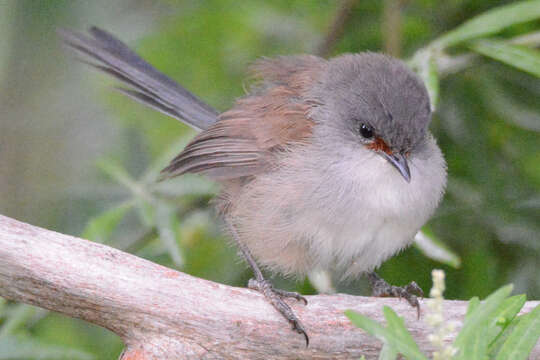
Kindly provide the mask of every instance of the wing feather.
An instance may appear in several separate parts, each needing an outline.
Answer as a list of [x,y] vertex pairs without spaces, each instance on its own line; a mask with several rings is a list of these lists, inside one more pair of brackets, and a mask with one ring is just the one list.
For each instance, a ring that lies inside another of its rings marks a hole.
[[257,175],[272,166],[272,160],[277,152],[281,152],[290,145],[308,141],[312,134],[313,123],[309,116],[309,111],[314,104],[308,100],[307,91],[310,83],[316,80],[320,71],[325,64],[325,60],[311,56],[299,56],[295,57],[281,57],[273,60],[267,59],[255,64],[254,71],[263,77],[262,82],[254,92],[247,96],[238,100],[232,109],[220,115],[217,122],[196,136],[193,140],[163,171],[163,176],[168,177],[178,176],[187,173],[201,173],[217,180],[226,180]]

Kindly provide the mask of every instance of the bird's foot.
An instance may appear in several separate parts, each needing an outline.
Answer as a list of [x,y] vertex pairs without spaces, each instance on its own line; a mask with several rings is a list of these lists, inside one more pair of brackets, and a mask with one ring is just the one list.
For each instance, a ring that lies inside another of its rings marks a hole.
[[307,302],[306,298],[295,292],[291,292],[278,289],[275,289],[269,281],[265,279],[262,280],[250,279],[248,284],[248,288],[256,290],[263,294],[268,301],[273,305],[292,326],[294,331],[304,336],[306,343],[306,348],[309,344],[309,338],[303,326],[298,318],[288,304],[282,299],[287,298],[293,298],[299,301],[303,301],[306,306]]
[[368,279],[372,288],[372,295],[378,297],[397,297],[406,299],[411,306],[416,308],[418,318],[420,318],[420,305],[417,297],[424,297],[422,289],[413,281],[403,287],[393,286],[388,283],[374,272],[368,274]]

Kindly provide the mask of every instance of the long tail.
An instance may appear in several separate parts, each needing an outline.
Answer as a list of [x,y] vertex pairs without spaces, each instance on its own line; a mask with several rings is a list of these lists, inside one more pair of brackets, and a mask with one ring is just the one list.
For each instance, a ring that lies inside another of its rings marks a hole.
[[183,122],[198,130],[204,130],[217,121],[218,112],[176,82],[157,70],[131,50],[122,42],[107,32],[96,27],[90,27],[89,35],[65,29],[59,29],[58,32],[66,45],[96,61],[88,64],[118,79],[130,88],[118,88],[122,93],[135,100]]

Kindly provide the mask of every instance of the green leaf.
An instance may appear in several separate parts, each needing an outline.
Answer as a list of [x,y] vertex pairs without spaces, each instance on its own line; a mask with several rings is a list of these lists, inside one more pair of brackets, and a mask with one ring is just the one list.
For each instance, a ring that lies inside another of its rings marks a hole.
[[533,1],[523,1],[495,8],[477,16],[467,21],[453,30],[443,35],[434,42],[432,46],[439,48],[443,48],[451,46],[474,39],[496,33],[512,25],[534,20],[540,17],[540,0]]
[[515,328],[519,323],[522,317],[516,317],[497,337],[489,346],[488,349],[489,359],[494,359],[499,352],[502,346],[506,341]]
[[163,196],[167,198],[182,197],[187,195],[194,196],[212,196],[216,194],[219,188],[216,183],[202,176],[194,174],[186,174],[182,176],[170,179],[153,184],[152,185],[152,190],[154,194]]
[[135,181],[124,168],[121,164],[119,164],[111,159],[101,159],[96,164],[99,169],[106,174],[119,183],[131,189],[136,182]]
[[462,329],[454,341],[454,345],[459,351],[455,359],[466,360],[483,360],[487,357],[488,343],[488,339],[485,333],[487,326],[497,309],[512,291],[512,285],[508,285],[501,288],[486,298],[486,300],[479,306],[473,304],[473,308],[467,311],[468,316],[466,318]]
[[398,353],[395,348],[388,344],[389,343],[384,343],[382,348],[379,354],[379,360],[395,360],[397,357]]
[[143,197],[136,197],[135,201],[137,213],[141,222],[146,226],[151,228],[155,226],[156,221],[156,217],[155,215],[156,211],[155,206],[156,201],[149,201]]
[[180,248],[179,243],[177,240],[178,236],[178,222],[175,211],[175,208],[162,201],[159,201],[156,207],[156,224],[159,236],[162,242],[165,246],[175,265],[182,269],[184,262],[184,257]]
[[406,328],[403,319],[398,316],[390,307],[384,305],[383,312],[387,321],[387,329],[400,341],[389,341],[390,344],[400,353],[409,359],[427,359],[422,353],[407,329]]
[[371,319],[352,310],[346,310],[345,314],[351,321],[356,327],[363,329],[367,332],[373,336],[377,337],[380,341],[386,342],[386,337],[390,336],[385,328],[381,325],[375,321]]
[[385,328],[375,321],[351,310],[345,311],[345,315],[349,318],[354,325],[363,329],[370,334],[381,340],[384,344],[388,344],[399,353],[403,354],[407,359],[424,360],[428,359],[421,353],[416,344],[404,326],[403,321],[388,307],[384,307],[384,313],[388,323],[388,328]]
[[430,101],[430,107],[432,111],[435,111],[438,103],[439,93],[439,77],[436,59],[436,54],[431,47],[427,47],[416,52],[412,59],[408,61],[409,66],[414,70],[423,81],[427,89]]
[[520,317],[519,321],[502,346],[495,360],[513,359],[511,360],[525,360],[533,348],[540,338],[540,305],[539,305],[529,313]]
[[[499,82],[484,76],[481,82],[482,92],[482,96],[487,106],[500,116],[501,119],[508,123],[526,130],[531,131],[540,132],[540,113],[534,108],[532,108],[520,101],[512,97],[507,95],[507,90],[504,85]],[[536,210],[540,209],[540,197],[531,196],[530,198],[517,202],[514,206],[517,208],[525,208],[530,207],[530,210]],[[501,240],[502,241],[510,241],[508,240]]]
[[8,301],[4,298],[1,298],[0,296],[0,321],[4,316],[5,315],[4,313],[6,308],[7,302]]
[[488,340],[491,346],[496,340],[504,331],[514,319],[527,300],[525,295],[517,295],[506,299],[503,302],[499,307],[494,314],[493,318],[488,326]]
[[430,100],[431,111],[435,111],[438,105],[439,93],[439,78],[436,60],[435,60],[434,56],[431,56],[428,61],[427,66],[427,70],[425,75],[425,81]]
[[466,314],[465,316],[465,320],[467,320],[478,306],[480,305],[480,301],[478,297],[474,297],[469,300],[469,301]]
[[455,268],[459,268],[461,264],[461,260],[459,256],[446,247],[443,242],[425,229],[417,233],[414,240],[414,245],[427,257],[440,262],[444,263]]
[[148,169],[145,173],[142,178],[145,183],[154,182],[159,176],[161,171],[177,154],[181,152],[188,143],[192,140],[194,136],[192,131],[187,132],[189,133],[183,135],[176,141],[172,144],[150,165]]
[[124,167],[116,162],[110,159],[105,159],[98,161],[97,166],[105,173],[115,180],[120,184],[123,185],[131,191],[135,197],[141,198],[148,202],[152,202],[153,198],[149,191],[148,191],[143,183],[140,183],[131,177]]
[[154,226],[154,208],[153,204],[155,199],[147,188],[145,184],[140,183],[133,179],[121,165],[110,159],[105,159],[98,162],[98,166],[101,170],[126,187],[130,190],[135,198],[134,202],[136,206],[137,211],[142,223],[149,227]]
[[28,360],[32,359],[47,360],[47,359],[54,360],[91,360],[95,358],[92,355],[81,351],[60,346],[52,345],[34,340],[26,337],[21,337],[8,336],[0,338],[0,360]]
[[105,211],[89,220],[81,235],[84,238],[93,241],[103,243],[109,240],[111,235],[125,215],[128,210],[133,206],[133,202],[125,202]]
[[523,46],[510,44],[502,41],[492,40],[480,40],[469,45],[470,48],[476,52],[519,69],[537,77],[540,77],[540,51]]
[[29,319],[33,317],[36,312],[36,308],[32,306],[24,304],[17,304],[13,306],[10,306],[10,310],[7,314],[5,321],[0,328],[0,337],[6,336],[14,332],[19,328],[23,326]]

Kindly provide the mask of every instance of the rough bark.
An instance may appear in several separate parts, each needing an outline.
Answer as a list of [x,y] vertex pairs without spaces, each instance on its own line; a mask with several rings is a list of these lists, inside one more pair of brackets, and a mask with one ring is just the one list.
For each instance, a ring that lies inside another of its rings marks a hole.
[[[407,304],[396,299],[380,299],[342,295],[328,295],[308,296],[309,306],[291,303],[310,334],[310,346],[306,348],[303,337],[293,332],[283,318],[255,291],[227,286],[196,278],[106,246],[40,228],[5,217],[0,216],[0,296],[41,307],[90,322],[111,330],[124,340],[127,347],[120,359],[180,359],[193,358],[216,359],[341,359],[358,358],[364,354],[368,360],[377,358],[382,343],[353,327],[342,312],[347,309],[352,309],[381,321],[383,305],[389,305],[405,318],[406,324],[422,350],[429,354],[432,348],[427,338],[430,329]],[[460,321],[464,315],[466,303],[461,301],[445,301],[445,313],[448,320]],[[537,305],[537,301],[527,303],[523,310],[527,312]],[[533,351],[532,358],[540,358],[540,344]],[[431,300],[422,300],[422,306],[427,310],[426,303]]]

